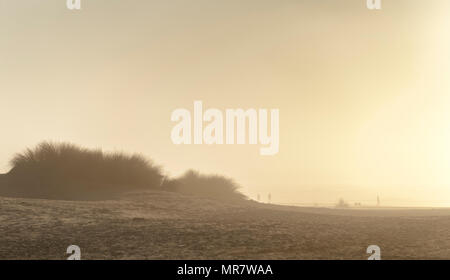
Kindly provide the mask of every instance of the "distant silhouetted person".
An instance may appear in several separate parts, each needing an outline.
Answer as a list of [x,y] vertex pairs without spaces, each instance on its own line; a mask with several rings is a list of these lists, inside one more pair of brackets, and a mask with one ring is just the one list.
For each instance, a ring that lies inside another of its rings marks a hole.
[[271,201],[271,195],[269,192],[268,197],[268,202],[270,205]]

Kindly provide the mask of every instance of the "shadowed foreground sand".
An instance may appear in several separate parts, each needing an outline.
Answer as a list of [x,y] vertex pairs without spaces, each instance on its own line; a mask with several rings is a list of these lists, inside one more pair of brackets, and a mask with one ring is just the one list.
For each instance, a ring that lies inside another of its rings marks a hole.
[[152,191],[125,195],[121,200],[95,202],[61,201],[30,199],[0,198],[0,259],[66,259],[66,247],[72,244],[80,245],[82,259],[365,259],[369,256],[365,252],[368,245],[375,244],[381,247],[383,259],[450,259],[450,210],[341,210],[304,208],[264,205],[250,202],[239,205],[234,205],[172,193]]

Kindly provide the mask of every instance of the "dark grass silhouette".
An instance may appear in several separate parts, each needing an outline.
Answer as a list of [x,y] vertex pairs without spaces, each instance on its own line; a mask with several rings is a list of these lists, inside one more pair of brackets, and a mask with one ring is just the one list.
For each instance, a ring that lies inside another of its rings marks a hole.
[[184,194],[200,196],[206,198],[216,199],[224,201],[240,201],[246,199],[246,196],[237,190],[241,187],[231,179],[218,175],[204,175],[192,170],[188,170],[185,174],[178,178],[174,179],[166,179],[162,186],[165,190],[182,193]]
[[43,142],[34,149],[28,149],[14,156],[11,162],[12,168],[9,173],[0,175],[0,195],[12,197],[56,199],[65,200],[95,200],[115,198],[125,192],[144,190],[160,190],[177,192],[225,201],[244,200],[246,197],[238,191],[239,186],[232,180],[218,175],[206,176],[193,171],[188,172],[180,178],[172,179],[164,177],[160,167],[156,166],[150,161],[139,155],[128,155],[121,153],[104,153],[100,150],[91,150],[64,143]]
[[127,155],[120,153],[105,154],[100,150],[89,150],[65,143],[59,144],[45,142],[40,144],[34,149],[28,149],[24,152],[16,155],[11,162],[12,169],[0,182],[3,186],[0,190],[0,194],[7,196],[58,199],[93,199],[113,197],[121,192],[143,189],[155,189],[160,187],[163,176],[159,167],[139,155]]

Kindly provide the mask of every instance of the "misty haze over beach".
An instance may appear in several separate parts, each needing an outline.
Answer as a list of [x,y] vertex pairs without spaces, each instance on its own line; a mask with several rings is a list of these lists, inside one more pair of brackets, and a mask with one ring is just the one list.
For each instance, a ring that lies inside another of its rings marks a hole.
[[239,184],[229,178],[217,175],[203,175],[198,172],[189,171],[179,178],[171,178],[163,175],[161,167],[139,155],[130,155],[123,153],[105,153],[99,150],[84,149],[71,144],[43,142],[34,148],[15,155],[11,163],[12,169],[6,174],[0,176],[0,236],[0,259],[64,259],[64,247],[74,243],[81,248],[83,259],[310,259],[367,259],[366,247],[375,243],[383,249],[383,259],[448,259],[450,244],[441,236],[449,226],[450,209],[389,209],[381,207],[365,208],[359,205],[355,207],[342,200],[333,207],[298,207],[256,202],[239,193]]
[[[42,1],[36,5],[21,1],[3,1],[0,11],[0,29],[8,34],[0,39],[0,95],[4,101],[0,105],[3,137],[0,152],[0,171],[7,172],[11,154],[45,140],[76,143],[88,148],[142,153],[163,165],[168,173],[177,177],[190,168],[210,174],[226,174],[242,184],[242,191],[255,199],[259,193],[265,200],[270,192],[274,201],[281,203],[300,203],[330,205],[342,198],[352,203],[375,205],[377,195],[385,206],[450,207],[450,199],[449,98],[449,62],[450,36],[448,32],[450,3],[445,0],[427,1],[411,0],[390,1],[379,11],[369,10],[364,0],[334,1],[246,1],[214,1],[197,0],[188,4],[183,1],[86,1],[81,10],[68,10],[64,2]],[[269,157],[261,156],[254,145],[174,145],[170,136],[175,123],[171,121],[171,113],[178,108],[191,108],[194,100],[202,100],[207,108],[216,108],[224,112],[227,108],[278,108],[280,113],[279,153]]]
[[0,121],[2,136],[0,148],[0,259],[67,259],[67,248],[80,248],[82,259],[368,259],[368,248],[378,248],[382,259],[450,259],[450,53],[450,0],[385,0],[319,0],[136,0],[132,1],[84,0],[79,5],[67,0],[0,1]]

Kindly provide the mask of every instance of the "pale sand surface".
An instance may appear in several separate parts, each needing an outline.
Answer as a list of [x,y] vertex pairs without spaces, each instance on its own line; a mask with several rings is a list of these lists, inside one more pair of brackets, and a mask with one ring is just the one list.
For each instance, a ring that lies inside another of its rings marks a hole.
[[0,259],[67,259],[66,249],[71,243],[81,247],[81,259],[367,259],[366,248],[373,244],[381,247],[383,259],[450,259],[450,209],[368,209],[350,210],[292,207],[261,204],[250,202],[238,205],[225,203],[172,193],[151,191],[126,195],[122,199],[113,201],[66,201],[7,198],[0,197]]

